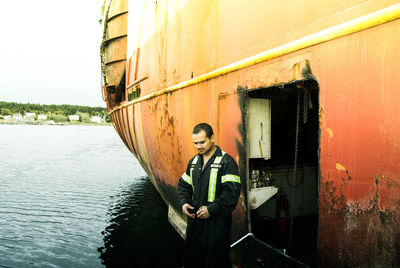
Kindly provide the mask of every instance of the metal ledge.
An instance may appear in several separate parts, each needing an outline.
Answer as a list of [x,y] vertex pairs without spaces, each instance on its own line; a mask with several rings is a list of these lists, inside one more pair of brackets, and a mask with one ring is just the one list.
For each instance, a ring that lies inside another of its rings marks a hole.
[[184,240],[186,236],[186,228],[187,224],[172,207],[169,204],[168,209],[168,219],[170,223],[174,228],[181,236]]

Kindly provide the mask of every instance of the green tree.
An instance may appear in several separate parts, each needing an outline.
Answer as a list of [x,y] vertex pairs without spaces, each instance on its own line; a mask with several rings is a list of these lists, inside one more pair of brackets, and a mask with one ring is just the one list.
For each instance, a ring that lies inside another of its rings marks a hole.
[[12,112],[7,108],[1,108],[1,114],[4,115],[12,115]]
[[44,105],[32,103],[25,103],[27,104],[12,102],[8,102],[0,101],[0,114],[7,115],[11,115],[15,113],[19,113],[24,114],[27,112],[34,112],[37,114],[47,114],[49,119],[53,115],[60,115],[64,117],[57,117],[57,120],[61,120],[61,119],[68,115],[78,114],[78,113],[82,114],[81,119],[82,122],[90,122],[90,117],[96,115],[106,117],[109,121],[106,108],[102,107],[95,107],[72,105],[65,104],[59,105]]
[[68,121],[68,117],[64,115],[60,114],[51,114],[50,116],[50,120],[52,120],[56,122],[66,122]]
[[104,119],[105,117],[105,121],[108,123],[112,122],[111,121],[110,117],[109,117],[108,113],[106,113]]
[[79,121],[82,122],[86,123],[90,123],[90,119],[91,117],[89,113],[85,113],[80,112],[76,113],[79,115]]

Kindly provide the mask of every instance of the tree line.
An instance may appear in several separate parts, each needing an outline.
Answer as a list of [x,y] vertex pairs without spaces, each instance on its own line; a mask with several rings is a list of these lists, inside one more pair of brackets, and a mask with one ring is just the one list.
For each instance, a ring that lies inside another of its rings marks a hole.
[[[39,114],[44,114],[51,118],[57,118],[56,122],[57,121],[67,121],[68,115],[80,115],[80,121],[86,121],[86,119],[95,116],[99,116],[104,118],[109,121],[108,113],[106,108],[102,107],[96,107],[73,105],[65,104],[59,105],[51,104],[51,105],[28,103],[21,103],[0,101],[0,114],[4,116],[7,115],[19,114],[24,115],[27,113],[36,113],[36,117]],[[84,118],[85,120],[81,119]]]

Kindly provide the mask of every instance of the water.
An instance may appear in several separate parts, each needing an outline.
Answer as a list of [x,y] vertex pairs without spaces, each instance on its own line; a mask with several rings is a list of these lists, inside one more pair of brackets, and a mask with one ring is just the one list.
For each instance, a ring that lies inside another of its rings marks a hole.
[[0,125],[0,267],[157,267],[177,267],[181,265],[183,242],[167,221],[167,208],[149,181],[138,162],[124,146],[111,126],[42,126],[20,125]]

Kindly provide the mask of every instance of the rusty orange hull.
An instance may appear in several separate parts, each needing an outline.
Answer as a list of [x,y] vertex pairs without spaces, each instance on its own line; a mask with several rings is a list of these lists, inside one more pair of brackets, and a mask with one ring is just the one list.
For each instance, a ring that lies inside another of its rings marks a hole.
[[179,214],[176,189],[178,180],[186,168],[187,162],[196,152],[191,140],[191,130],[197,123],[208,122],[214,127],[216,143],[236,159],[239,166],[243,188],[239,203],[235,211],[232,237],[235,241],[252,230],[249,194],[250,188],[247,104],[252,92],[263,90],[269,94],[287,88],[302,88],[311,81],[317,94],[317,116],[318,134],[316,139],[318,159],[316,165],[318,171],[316,197],[318,224],[318,236],[316,246],[319,267],[393,267],[400,264],[399,242],[400,230],[400,89],[400,56],[398,49],[400,42],[400,7],[397,1],[335,1],[332,5],[311,0],[307,6],[294,2],[272,4],[261,1],[193,1],[175,3],[132,1],[129,5],[127,60],[125,69],[123,97],[117,102],[113,100],[115,93],[106,90],[110,115],[116,130],[130,151],[135,155],[166,202]]

